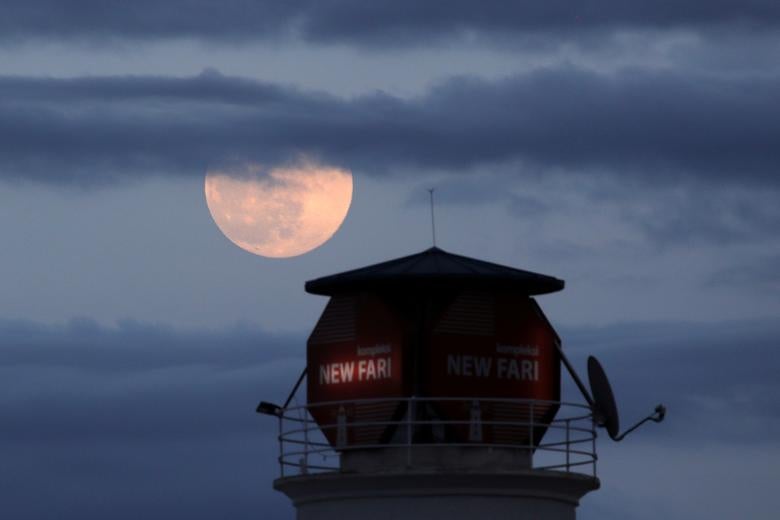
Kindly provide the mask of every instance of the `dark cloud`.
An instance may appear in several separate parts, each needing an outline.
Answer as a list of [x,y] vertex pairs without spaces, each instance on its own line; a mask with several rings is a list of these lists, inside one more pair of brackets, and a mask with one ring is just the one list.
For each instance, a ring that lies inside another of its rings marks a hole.
[[731,25],[753,28],[776,27],[780,16],[780,7],[771,0],[699,2],[695,0],[675,2],[657,2],[601,0],[577,5],[563,0],[524,2],[487,1],[477,3],[464,0],[419,2],[408,0],[389,2],[365,2],[349,0],[286,2],[258,1],[254,2],[226,1],[218,5],[189,0],[167,3],[144,0],[133,2],[82,0],[68,3],[67,7],[53,0],[21,1],[4,1],[4,15],[0,24],[0,34],[5,40],[36,38],[61,39],[132,39],[193,38],[234,41],[296,37],[311,41],[399,46],[451,37],[471,37],[512,36],[549,31],[558,39],[571,39],[573,35],[588,31],[633,28],[663,29]]
[[690,246],[704,243],[735,244],[766,241],[774,238],[780,225],[780,192],[775,184],[771,190],[745,192],[716,186],[689,186],[685,189],[668,190],[652,199],[653,204],[641,203],[634,206],[627,204],[623,212],[627,221],[634,223],[653,243],[663,246],[685,245]]
[[305,339],[270,335],[251,329],[219,332],[183,333],[164,328],[127,322],[114,329],[103,328],[89,320],[75,320],[62,327],[45,327],[23,322],[1,322],[0,329],[3,359],[3,382],[15,398],[4,401],[4,417],[13,419],[6,423],[0,435],[5,440],[55,439],[60,440],[98,440],[108,437],[126,440],[216,438],[239,433],[250,434],[258,429],[252,413],[258,399],[284,399],[286,388],[293,373],[302,369]]
[[656,181],[688,177],[714,183],[729,180],[746,183],[777,184],[779,160],[775,141],[780,133],[780,78],[767,76],[732,79],[686,76],[674,71],[652,72],[629,70],[613,75],[601,75],[567,67],[538,71],[494,82],[462,77],[449,79],[419,98],[403,99],[380,93],[347,99],[220,75],[211,70],[192,78],[120,77],[57,79],[10,77],[0,78],[0,166],[4,179],[22,178],[45,182],[97,184],[146,175],[202,175],[209,164],[244,156],[267,164],[290,160],[302,152],[370,174],[386,174],[403,169],[426,168],[457,172],[515,161],[523,172],[577,171]]
[[166,326],[123,320],[114,328],[107,328],[88,318],[76,318],[63,325],[42,326],[33,322],[0,320],[0,335],[4,354],[2,366],[40,366],[73,368],[88,371],[142,372],[152,368],[213,365],[231,370],[274,359],[300,358],[304,356],[304,337],[267,334],[253,328],[238,325],[232,329],[211,332],[183,333]]
[[0,321],[0,418],[0,453],[5,468],[0,473],[0,499],[5,513],[19,519],[46,519],[54,511],[71,518],[135,518],[139,516],[188,518],[254,518],[260,509],[270,518],[291,517],[290,505],[269,486],[276,473],[276,424],[271,418],[258,416],[253,410],[260,399],[283,400],[303,365],[303,337],[269,335],[255,329],[235,329],[216,332],[184,333],[162,327],[128,322],[107,330],[88,320],[76,320],[64,326],[43,326],[32,323]]

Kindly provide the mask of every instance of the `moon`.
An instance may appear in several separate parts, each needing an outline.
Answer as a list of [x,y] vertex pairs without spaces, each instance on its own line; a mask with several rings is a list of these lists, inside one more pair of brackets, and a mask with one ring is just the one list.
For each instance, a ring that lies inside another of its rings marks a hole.
[[207,205],[214,222],[224,235],[237,246],[251,253],[265,257],[284,258],[302,255],[322,245],[332,237],[344,221],[350,207],[353,189],[352,174],[349,170],[304,161],[292,166],[266,169],[257,164],[247,163],[227,169],[207,170],[204,189]]

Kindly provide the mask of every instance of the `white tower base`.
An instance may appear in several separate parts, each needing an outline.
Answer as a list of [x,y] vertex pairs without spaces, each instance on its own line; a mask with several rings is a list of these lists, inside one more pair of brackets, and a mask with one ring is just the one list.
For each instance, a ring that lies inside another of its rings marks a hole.
[[[595,477],[574,473],[503,466],[499,464],[480,464],[472,459],[471,464],[443,465],[417,464],[403,468],[401,464],[388,464],[383,471],[375,465],[354,464],[351,472],[340,472],[302,475],[277,479],[273,487],[289,496],[296,508],[298,520],[415,520],[419,519],[434,520],[493,520],[506,519],[529,520],[574,520],[579,500],[587,493],[599,487],[599,480]],[[495,461],[495,453],[485,451],[486,460]],[[387,461],[386,454],[379,452],[377,457]]]

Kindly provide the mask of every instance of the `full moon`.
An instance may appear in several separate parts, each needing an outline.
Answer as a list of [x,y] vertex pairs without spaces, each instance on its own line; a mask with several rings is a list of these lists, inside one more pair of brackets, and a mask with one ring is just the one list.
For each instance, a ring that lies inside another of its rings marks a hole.
[[303,162],[292,166],[268,169],[251,163],[225,170],[209,170],[206,175],[204,192],[208,208],[217,226],[228,239],[241,248],[256,255],[279,258],[298,256],[319,247],[332,237],[345,219],[351,203],[353,187],[351,171],[307,162]]

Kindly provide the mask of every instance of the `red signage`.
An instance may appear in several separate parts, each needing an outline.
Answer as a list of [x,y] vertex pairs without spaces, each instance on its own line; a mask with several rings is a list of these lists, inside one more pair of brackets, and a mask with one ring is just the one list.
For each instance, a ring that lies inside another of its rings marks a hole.
[[433,396],[515,398],[546,400],[560,400],[560,366],[555,344],[559,339],[533,299],[524,296],[465,294],[456,299],[434,328],[430,338],[428,359],[429,371],[426,388],[427,394]]
[[[414,387],[419,398],[433,398],[425,412],[444,422],[457,421],[463,425],[448,425],[447,437],[458,442],[477,442],[489,439],[493,444],[536,444],[557,411],[560,394],[560,364],[556,346],[559,339],[535,301],[527,296],[496,291],[463,291],[439,308],[438,318],[424,330],[415,330],[378,295],[366,293],[333,296],[310,336],[307,346],[307,394],[310,412],[330,442],[337,447],[349,444],[370,445],[385,442],[393,433],[392,422],[404,419],[405,403],[394,398],[409,397]],[[469,398],[457,401],[436,398]],[[416,363],[411,362],[412,355],[419,356]],[[377,400],[357,404],[355,400]],[[412,344],[410,339],[422,339]]]
[[307,345],[307,397],[311,413],[333,445],[349,443],[370,444],[379,442],[387,426],[353,427],[351,423],[387,422],[391,420],[398,404],[394,399],[373,403],[317,406],[318,403],[399,397],[403,395],[404,384],[403,347],[403,326],[383,302],[369,293],[349,296],[336,296],[331,299],[311,335]]
[[[492,442],[512,444],[527,444],[531,434],[536,442],[547,428],[535,426],[550,423],[559,406],[538,401],[560,401],[560,363],[556,347],[557,335],[534,300],[522,295],[464,292],[454,301],[441,317],[430,336],[426,395],[433,397],[470,397],[472,402],[437,401],[438,412],[451,421],[488,423],[507,422],[507,426],[494,424],[480,428],[477,435],[473,426],[466,425],[456,428],[455,436],[463,441],[477,441],[491,438]],[[501,402],[501,398],[516,400],[535,400],[534,404],[518,402]],[[518,423],[529,426],[518,428]]]

